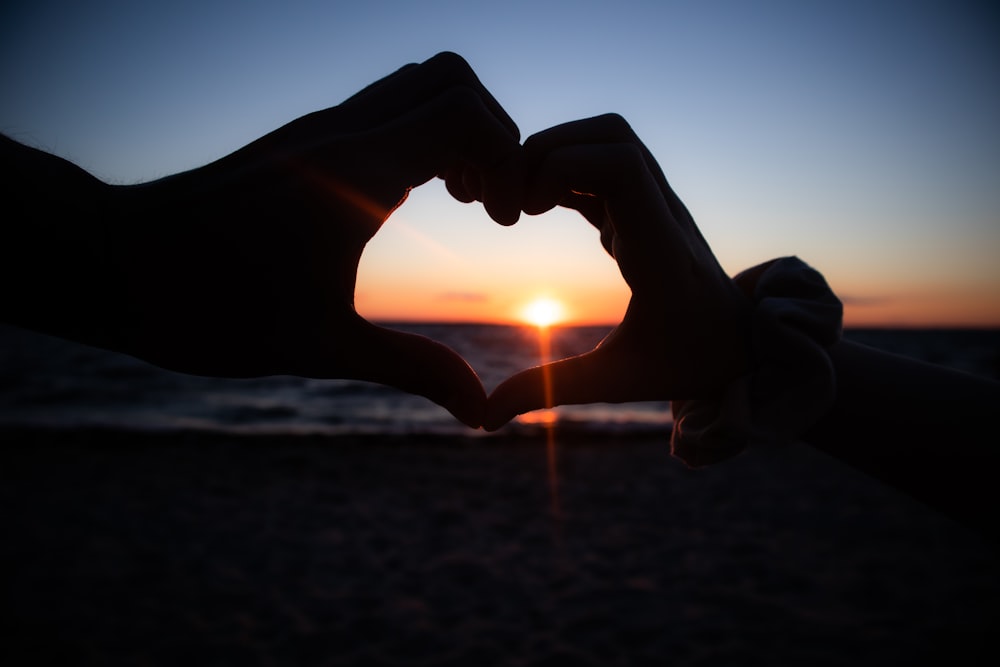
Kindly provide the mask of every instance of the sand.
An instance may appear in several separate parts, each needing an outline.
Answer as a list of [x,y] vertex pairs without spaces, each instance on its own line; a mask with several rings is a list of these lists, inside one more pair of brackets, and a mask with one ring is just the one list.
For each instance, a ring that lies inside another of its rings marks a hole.
[[0,432],[2,611],[1,659],[6,664],[175,665],[869,665],[916,664],[944,655],[954,664],[993,664],[998,656],[993,621],[1000,605],[1000,562],[996,552],[952,521],[806,448],[750,453],[714,469],[690,471],[668,456],[665,440],[558,439],[558,507],[554,506],[544,439],[293,438],[289,439],[83,432]]

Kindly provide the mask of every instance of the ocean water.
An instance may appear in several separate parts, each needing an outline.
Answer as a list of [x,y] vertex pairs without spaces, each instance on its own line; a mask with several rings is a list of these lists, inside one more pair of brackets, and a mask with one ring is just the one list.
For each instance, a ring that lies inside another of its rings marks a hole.
[[[133,358],[10,327],[0,326],[0,428],[42,427],[59,429],[102,428],[155,432],[186,431],[279,435],[426,434],[449,436],[483,435],[457,422],[449,413],[426,399],[372,383],[343,380],[316,380],[285,376],[240,380],[195,377],[165,371]],[[488,392],[512,373],[539,363],[538,333],[532,328],[494,325],[398,324],[394,327],[422,334],[446,344],[462,354],[479,373]],[[1000,330],[869,330],[849,330],[846,335],[865,344],[989,377],[1000,377]],[[632,434],[669,433],[671,420],[668,402],[562,406],[555,410],[557,426],[564,432]],[[566,327],[552,329],[552,358],[561,358],[589,350],[606,335],[610,327]],[[535,432],[541,427],[530,414],[504,427],[507,432]]]

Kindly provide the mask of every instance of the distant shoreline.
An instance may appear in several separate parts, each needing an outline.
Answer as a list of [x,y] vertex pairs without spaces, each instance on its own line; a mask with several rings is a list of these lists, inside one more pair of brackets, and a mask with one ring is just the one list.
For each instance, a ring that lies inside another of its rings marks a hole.
[[[920,324],[844,325],[844,333],[863,331],[899,331],[984,332],[1000,334],[1000,324]],[[410,320],[388,319],[373,319],[372,322],[380,326],[393,327],[432,326],[437,327],[454,326],[499,327],[510,327],[532,329],[534,325],[517,321],[503,322],[482,322],[458,320]],[[550,325],[552,329],[573,328],[600,328],[613,329],[618,323],[582,322]]]

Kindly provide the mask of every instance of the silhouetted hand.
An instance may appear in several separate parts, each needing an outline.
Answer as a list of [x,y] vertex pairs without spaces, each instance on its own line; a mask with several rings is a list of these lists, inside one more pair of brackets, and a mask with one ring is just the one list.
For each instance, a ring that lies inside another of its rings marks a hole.
[[429,339],[374,326],[354,310],[355,276],[364,247],[393,210],[405,200],[410,189],[440,175],[452,194],[463,201],[481,200],[494,220],[511,225],[520,213],[522,177],[518,128],[459,56],[445,52],[419,65],[410,65],[364,89],[340,105],[302,117],[211,165],[152,183],[122,188],[107,238],[113,275],[126,285],[121,301],[118,348],[164,367],[188,373],[232,377],[286,374],[320,378],[351,378],[382,383],[431,398],[469,425],[480,426],[486,395],[475,372],[454,351]]
[[714,394],[746,370],[746,341],[750,302],[722,269],[682,202],[673,192],[652,156],[621,116],[608,115],[557,126],[528,138],[524,146],[527,177],[524,212],[537,215],[559,205],[577,210],[601,231],[601,242],[617,262],[632,294],[624,319],[592,352],[521,372],[500,384],[489,398],[485,428],[496,429],[518,414],[546,406],[545,373],[550,376],[552,405],[578,403],[697,398]]

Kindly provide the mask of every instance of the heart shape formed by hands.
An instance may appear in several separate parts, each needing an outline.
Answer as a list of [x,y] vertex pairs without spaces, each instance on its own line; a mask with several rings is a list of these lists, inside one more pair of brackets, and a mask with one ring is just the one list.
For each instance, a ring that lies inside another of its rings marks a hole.
[[[652,156],[621,116],[609,115],[558,126],[529,138],[523,146],[522,162],[524,189],[520,205],[527,214],[539,215],[559,206],[577,211],[601,232],[601,241],[608,253],[615,258],[632,294],[624,319],[593,351],[516,373],[499,385],[488,398],[482,425],[493,431],[520,413],[566,403],[613,402],[690,398],[709,395],[746,370],[744,344],[749,301],[723,271],[680,200],[676,197]],[[480,198],[453,185],[448,189],[462,202]]]
[[655,159],[622,117],[612,114],[559,125],[528,138],[524,143],[525,185],[524,212],[537,215],[560,205],[577,211],[600,231],[602,245],[615,260],[632,294],[622,322],[591,352],[524,371],[501,383],[489,397],[484,427],[494,430],[521,412],[559,404],[689,399],[713,395],[748,369],[746,345],[750,306],[749,299],[722,269],[684,204],[674,193]]
[[460,56],[444,53],[418,65],[408,65],[363,90],[337,106],[299,118],[214,163],[159,181],[115,190],[122,196],[107,224],[110,283],[123,288],[118,338],[110,346],[169,369],[200,375],[235,377],[287,374],[318,378],[348,378],[377,382],[428,397],[471,426],[481,426],[487,397],[478,377],[460,356],[439,343],[374,325],[358,315],[353,303],[358,264],[365,246],[412,189],[440,175],[452,194],[464,201],[480,200],[493,219],[509,225],[518,219],[523,180],[518,129]]
[[[714,390],[745,367],[742,344],[748,307],[746,298],[723,271],[654,160],[625,121],[614,114],[561,125],[530,137],[522,147],[517,127],[460,56],[447,53],[401,69],[332,108],[304,116],[208,166],[156,182],[128,188],[107,226],[108,254],[125,292],[116,349],[181,372],[231,377],[289,374],[318,378],[350,378],[381,383],[430,398],[470,426],[496,429],[518,413],[562,403],[688,398]],[[543,369],[529,369],[500,384],[488,399],[476,373],[459,355],[436,341],[374,325],[359,315],[353,303],[357,270],[364,247],[412,190],[437,176],[459,202],[481,201],[490,217],[503,225],[514,225],[521,213],[540,214],[560,205],[577,211],[601,231],[602,243],[617,262],[632,295],[623,322],[592,352],[550,364],[551,394],[544,392]]]

